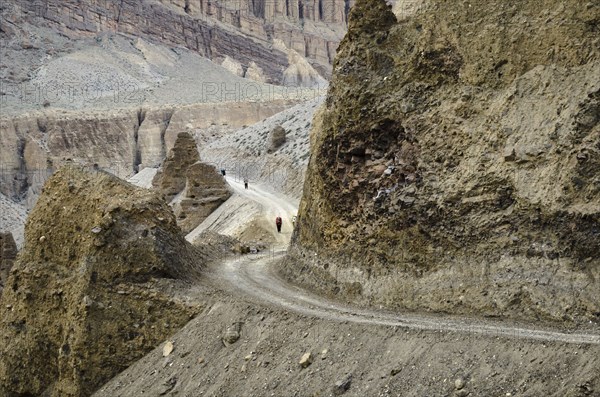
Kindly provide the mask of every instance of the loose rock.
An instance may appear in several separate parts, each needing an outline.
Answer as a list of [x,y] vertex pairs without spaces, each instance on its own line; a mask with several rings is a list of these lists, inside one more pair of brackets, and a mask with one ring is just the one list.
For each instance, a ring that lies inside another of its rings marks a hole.
[[169,341],[167,341],[164,346],[163,349],[163,356],[165,357],[169,356],[174,349],[174,345],[173,342]]
[[240,337],[241,325],[241,323],[236,323],[229,327],[228,327],[224,334],[222,339],[223,339],[225,345],[230,345],[238,341]]
[[299,363],[302,368],[306,368],[311,364],[313,359],[312,354],[311,352],[306,352],[301,358],[299,362]]

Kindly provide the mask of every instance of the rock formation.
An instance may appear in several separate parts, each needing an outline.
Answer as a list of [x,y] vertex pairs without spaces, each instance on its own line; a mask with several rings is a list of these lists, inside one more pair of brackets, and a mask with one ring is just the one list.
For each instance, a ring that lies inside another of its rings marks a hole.
[[174,211],[177,217],[178,223],[184,233],[189,233],[212,213],[217,208],[229,198],[232,194],[227,183],[215,166],[198,162],[189,167],[186,174],[186,185],[181,199],[174,207]]
[[0,232],[0,296],[2,295],[2,291],[6,283],[7,278],[10,271],[16,258],[18,250],[14,239],[11,233]]
[[14,265],[1,299],[0,316],[0,396],[89,396],[95,389],[153,348],[176,329],[186,323],[200,308],[189,306],[174,294],[185,284],[179,280],[193,278],[207,255],[185,241],[167,204],[150,191],[135,187],[107,173],[86,171],[74,166],[62,168],[50,178],[28,220],[25,246]]
[[546,0],[509,3],[502,1],[426,1],[399,23],[383,1],[359,0],[350,13],[348,33],[340,45],[326,104],[314,122],[311,158],[291,254],[285,272],[289,278],[326,292],[367,302],[414,309],[579,321],[598,318],[600,314],[600,111],[600,53],[598,43],[599,4],[592,2]]
[[[288,66],[287,54],[271,47],[274,40],[282,40],[287,47],[296,51],[306,58],[323,77],[329,75],[335,50],[345,30],[347,10],[351,2],[347,0],[304,1],[300,0],[288,1],[209,1],[205,0],[195,1],[163,0],[159,2],[129,0],[119,1],[108,0],[64,1],[53,0],[29,2],[12,0],[3,5],[2,14],[7,23],[2,23],[2,33],[13,36],[18,33],[19,27],[28,24],[58,31],[69,37],[87,37],[101,33],[111,32],[142,37],[169,45],[185,47],[220,63],[228,57],[240,63],[245,71],[252,64],[263,72],[270,82],[279,83],[283,81],[282,71]],[[38,48],[34,39],[23,43],[23,48],[34,50]]]
[[173,207],[179,225],[184,233],[188,233],[201,223],[211,213],[231,196],[227,183],[223,177],[213,165],[201,163],[195,140],[188,132],[180,132],[172,150],[154,179],[153,184]]
[[157,188],[165,197],[169,204],[185,187],[188,170],[192,164],[194,164],[200,160],[198,150],[194,138],[187,132],[180,132],[177,136],[175,143],[164,163],[161,168],[157,173],[153,181],[153,186]]

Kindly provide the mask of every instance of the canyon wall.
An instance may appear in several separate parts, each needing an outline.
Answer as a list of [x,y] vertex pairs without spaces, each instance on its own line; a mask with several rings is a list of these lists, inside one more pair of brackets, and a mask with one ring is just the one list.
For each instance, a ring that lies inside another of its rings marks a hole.
[[287,49],[294,51],[308,60],[323,77],[329,77],[335,50],[346,28],[346,15],[351,3],[347,0],[291,1],[275,0],[250,1],[164,0],[160,1],[112,0],[67,1],[47,0],[27,2],[12,0],[3,5],[3,14],[7,23],[2,24],[2,31],[10,36],[16,34],[23,23],[46,27],[73,37],[93,36],[103,32],[110,32],[147,38],[171,46],[183,46],[219,63],[227,57],[236,61],[243,67],[243,73],[259,70],[268,82],[282,83],[284,70],[290,65],[287,52],[272,46],[275,40],[281,41]]
[[583,322],[600,320],[600,91],[600,5],[590,2],[545,0],[510,3],[502,1],[427,1],[400,22],[382,0],[359,0],[350,13],[348,33],[340,45],[326,102],[313,122],[311,156],[291,252],[283,272],[297,283],[357,302],[412,309]]
[[293,101],[278,100],[269,102],[244,102],[188,105],[176,108],[164,107],[109,111],[90,111],[85,113],[44,111],[11,118],[0,118],[0,156],[3,160],[0,178],[0,193],[16,200],[25,199],[31,206],[41,187],[53,170],[68,159],[81,164],[97,164],[98,168],[105,169],[121,177],[126,177],[145,167],[158,167],[172,147],[179,132],[207,128],[214,124],[240,127],[257,122],[290,107]]

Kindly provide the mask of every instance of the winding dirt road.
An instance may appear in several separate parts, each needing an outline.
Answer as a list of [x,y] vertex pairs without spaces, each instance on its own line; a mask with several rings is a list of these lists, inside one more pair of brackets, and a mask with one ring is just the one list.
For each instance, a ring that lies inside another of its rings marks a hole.
[[[261,303],[276,305],[301,314],[325,319],[333,321],[409,328],[413,329],[483,335],[495,337],[521,338],[580,344],[600,344],[600,333],[569,332],[518,325],[513,322],[504,322],[454,316],[441,316],[407,313],[394,313],[368,309],[362,309],[341,304],[310,293],[288,283],[277,275],[276,265],[284,256],[292,230],[291,219],[297,210],[297,201],[276,192],[263,185],[251,184],[249,190],[245,190],[242,182],[230,175],[227,179],[235,193],[229,201],[224,204],[196,230],[188,235],[188,240],[193,240],[202,230],[213,230],[226,234],[232,234],[252,218],[260,217],[274,225],[275,216],[282,216],[284,223],[281,235],[276,233],[276,243],[270,252],[228,259],[211,270],[208,275],[212,283]],[[252,208],[251,217],[245,208]],[[229,227],[222,227],[223,223],[228,223]]]

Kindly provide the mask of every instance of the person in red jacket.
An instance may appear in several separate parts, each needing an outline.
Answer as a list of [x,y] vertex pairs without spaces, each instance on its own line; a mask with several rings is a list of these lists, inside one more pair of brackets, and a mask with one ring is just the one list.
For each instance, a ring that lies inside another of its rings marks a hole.
[[276,217],[276,222],[275,222],[276,224],[277,230],[280,234],[281,230],[282,222],[282,218],[279,216]]

